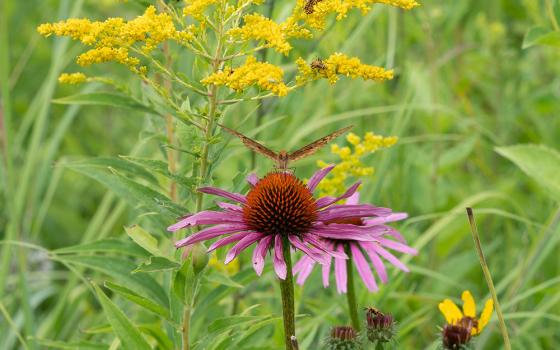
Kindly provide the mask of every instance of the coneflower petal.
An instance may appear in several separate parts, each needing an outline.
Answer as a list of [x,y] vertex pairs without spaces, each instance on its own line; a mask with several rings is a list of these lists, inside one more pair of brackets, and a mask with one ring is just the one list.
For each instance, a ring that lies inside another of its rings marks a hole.
[[369,225],[380,225],[385,223],[399,221],[407,218],[409,214],[400,212],[398,213],[391,213],[390,215],[377,217],[376,218],[368,219],[364,220],[364,224]]
[[[334,259],[335,269],[335,278],[337,287],[337,291],[339,294],[347,292],[347,280],[346,265],[346,261],[341,259]],[[341,245],[336,248],[340,252],[344,252],[344,249]]]
[[378,238],[378,241],[384,246],[390,249],[407,254],[416,255],[417,255],[417,250],[402,243],[383,238]]
[[372,263],[374,268],[383,284],[384,283],[388,282],[388,277],[386,269],[382,260],[381,259],[373,249],[368,249],[368,245],[363,242],[359,242],[360,245],[368,255]]
[[350,205],[355,205],[359,204],[360,194],[359,192],[356,192],[349,197],[348,197],[345,204]]
[[296,263],[297,267],[297,273],[296,271],[296,267],[294,264],[294,268],[293,272],[298,274],[296,281],[297,285],[303,285],[309,276],[312,271],[313,267],[315,263],[312,259],[307,256],[304,256],[301,260]]
[[275,235],[274,249],[273,262],[274,269],[277,275],[281,279],[285,279],[287,275],[287,266],[283,254],[283,250],[282,239],[280,235]]
[[224,263],[227,264],[235,258],[245,249],[266,235],[256,232],[251,232],[244,237],[235,245],[230,249],[226,256]]
[[318,220],[323,221],[327,221],[344,219],[348,218],[382,216],[387,216],[391,214],[391,209],[375,207],[371,205],[365,204],[360,205],[338,205],[330,207],[324,210],[319,212],[318,216]]
[[242,207],[237,205],[225,202],[217,202],[217,204],[220,208],[225,210],[228,211],[242,212]]
[[203,187],[198,189],[199,192],[216,195],[224,198],[228,199],[245,204],[247,200],[246,196],[243,195],[238,193],[234,193],[217,188],[213,187]]
[[233,213],[224,214],[223,212],[211,211],[201,211],[201,212],[187,217],[181,220],[175,224],[168,227],[167,230],[173,232],[178,230],[189,226],[202,225],[224,224],[233,223],[243,223],[243,217],[241,214]]
[[328,258],[327,254],[322,254],[321,251],[314,247],[309,247],[304,244],[297,236],[293,235],[289,235],[288,238],[291,244],[296,248],[302,251],[308,256],[320,264],[325,264]]
[[319,209],[326,207],[343,199],[349,198],[351,196],[356,192],[361,183],[359,180],[358,182],[353,185],[342,195],[338,197],[333,197],[329,196],[323,197],[317,200],[316,204]]
[[[312,233],[318,236],[336,240],[345,240],[368,241],[374,241],[379,237],[376,234],[362,230],[358,229],[344,228],[339,228],[337,229],[332,228],[330,229],[313,229]],[[345,226],[351,226],[350,224]]]
[[335,166],[336,165],[330,165],[326,167],[314,173],[314,174],[309,180],[307,184],[308,189],[312,192],[314,191],[317,186],[322,180]]
[[178,248],[188,245],[196,243],[202,241],[207,240],[226,234],[234,233],[239,231],[248,230],[247,225],[241,224],[227,224],[214,226],[200,231],[184,239],[180,240],[175,243],[175,247]]
[[256,246],[253,252],[253,266],[256,272],[260,277],[264,268],[266,254],[271,243],[273,236],[266,236],[259,241]]
[[321,241],[319,238],[315,238],[312,234],[306,234],[303,236],[305,241],[309,243],[315,247],[335,258],[344,259],[348,259],[348,256],[343,252],[341,253],[335,250],[333,250],[333,245],[325,241]]
[[357,245],[353,243],[350,243],[350,247],[354,263],[360,275],[366,286],[369,290],[373,292],[378,290],[377,283],[376,285],[375,279],[367,262]]
[[369,245],[370,249],[372,249],[378,254],[384,258],[396,267],[401,270],[409,273],[409,269],[397,258],[378,244],[369,242],[364,242],[363,244]]
[[250,185],[254,187],[257,184],[258,180],[259,180],[257,175],[255,174],[257,173],[250,173],[246,178],[246,180]]
[[210,252],[216,249],[221,247],[238,241],[244,238],[247,234],[246,232],[244,232],[240,233],[234,234],[224,238],[220,239],[212,244],[207,250],[207,252]]
[[322,266],[322,279],[323,285],[325,288],[329,286],[329,281],[331,265],[331,259],[329,259],[328,263],[323,265]]

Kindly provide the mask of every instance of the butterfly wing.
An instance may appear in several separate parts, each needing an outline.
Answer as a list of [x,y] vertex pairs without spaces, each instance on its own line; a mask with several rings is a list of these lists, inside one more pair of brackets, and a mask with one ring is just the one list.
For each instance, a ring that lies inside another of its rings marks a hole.
[[354,126],[349,126],[334,132],[311,143],[289,154],[288,157],[290,161],[295,161],[301,159],[314,153],[318,150],[323,147],[331,141],[350,130]]
[[220,127],[227,132],[241,139],[241,140],[245,146],[254,151],[265,156],[274,160],[278,160],[278,155],[273,151],[261,144],[238,132],[234,130],[219,124]]

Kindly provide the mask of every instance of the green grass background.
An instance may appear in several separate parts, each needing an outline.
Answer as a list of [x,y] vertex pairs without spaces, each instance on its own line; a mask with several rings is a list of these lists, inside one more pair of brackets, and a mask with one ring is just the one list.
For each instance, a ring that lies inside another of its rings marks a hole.
[[[377,169],[374,175],[364,179],[363,199],[409,213],[411,218],[398,226],[412,245],[420,249],[418,257],[405,258],[412,270],[406,275],[391,269],[390,282],[374,295],[358,284],[359,302],[394,314],[399,323],[399,349],[434,348],[443,319],[436,306],[446,296],[458,301],[462,291],[469,288],[480,304],[490,296],[472,243],[464,207],[473,206],[483,245],[503,309],[514,349],[560,349],[560,287],[558,247],[560,208],[552,190],[541,186],[508,160],[497,153],[495,148],[529,142],[560,149],[560,47],[538,46],[522,49],[525,34],[534,26],[553,28],[551,1],[450,1],[422,0],[422,6],[408,12],[380,5],[364,17],[356,13],[331,26],[319,42],[295,42],[295,53],[308,58],[324,57],[335,51],[359,57],[365,62],[395,69],[396,79],[382,84],[343,79],[333,87],[325,82],[317,82],[284,98],[265,101],[261,128],[257,128],[257,104],[247,103],[226,110],[225,123],[262,140],[275,149],[293,149],[336,128],[352,124],[358,136],[368,131],[400,137],[399,144],[365,159]],[[85,91],[101,90],[101,86],[59,86],[55,80],[61,72],[80,69],[72,62],[83,47],[67,41],[40,38],[35,29],[38,24],[72,16],[102,19],[113,16],[133,17],[142,11],[134,2],[102,1],[3,0],[1,13],[0,48],[4,147],[0,234],[11,253],[0,257],[8,268],[3,272],[0,326],[0,349],[21,349],[20,335],[31,349],[52,348],[105,348],[115,343],[107,319],[88,282],[125,281],[105,273],[79,267],[72,271],[52,258],[51,250],[109,237],[130,244],[122,226],[146,222],[164,250],[172,250],[164,218],[156,225],[138,205],[132,205],[88,177],[59,165],[69,160],[134,154],[163,160],[163,151],[152,131],[161,127],[139,112],[107,107],[52,104],[50,100]],[[261,279],[252,273],[248,252],[242,256],[242,272],[231,278],[244,286],[217,285],[218,273],[209,271],[213,279],[202,285],[200,302],[193,316],[193,337],[206,343],[208,323],[230,318],[234,328],[225,337],[246,336],[237,347],[244,349],[282,348],[279,290],[269,265]],[[332,325],[347,324],[345,297],[322,287],[316,271],[304,287],[296,287],[299,338],[303,349],[316,349]],[[230,188],[252,168],[250,152],[233,140],[214,172],[214,184]],[[169,326],[127,300],[108,294],[143,332],[161,338]],[[87,69],[88,75],[107,76],[134,87],[140,84],[122,68],[110,64]],[[499,349],[503,346],[495,314],[487,329],[477,340],[478,349]],[[317,159],[336,161],[326,149],[296,164],[296,173],[303,178],[311,175]],[[272,315],[269,324],[248,333],[251,323],[243,323],[239,315]],[[293,72],[292,60],[269,53],[267,58]],[[274,16],[283,17],[292,1],[276,0]],[[264,175],[272,164],[257,157],[256,172]],[[189,69],[192,58],[176,55],[179,69]],[[179,130],[182,145],[188,145],[187,130]],[[187,196],[182,204],[192,209]],[[151,274],[158,281],[168,277]],[[34,244],[46,250],[23,245]]]

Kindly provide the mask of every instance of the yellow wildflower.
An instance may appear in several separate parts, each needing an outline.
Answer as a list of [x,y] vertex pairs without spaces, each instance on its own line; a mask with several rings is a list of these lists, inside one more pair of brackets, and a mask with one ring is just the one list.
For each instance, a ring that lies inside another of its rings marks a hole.
[[296,77],[297,84],[304,84],[308,82],[322,78],[328,79],[331,84],[337,83],[340,74],[354,79],[360,77],[366,80],[382,81],[393,78],[393,71],[385,69],[381,67],[364,64],[357,58],[352,58],[340,53],[335,53],[324,60],[318,59],[314,61],[309,66],[302,58],[298,58],[296,62],[299,73]]
[[327,17],[331,14],[336,14],[336,20],[340,20],[344,18],[350,10],[356,8],[364,15],[371,9],[371,5],[378,3],[385,4],[409,10],[419,5],[415,0],[298,0],[294,11],[298,19],[302,19],[311,27],[317,29],[324,29]]
[[268,18],[258,13],[254,13],[243,16],[244,24],[242,27],[232,29],[227,33],[234,37],[238,37],[245,41],[253,39],[265,42],[264,47],[274,48],[277,51],[284,54],[288,54],[292,47],[288,41],[289,38],[311,37],[311,33],[306,29],[300,26],[290,18],[285,22],[279,24]]
[[200,21],[204,21],[204,11],[210,6],[214,4],[219,2],[219,0],[185,0],[185,7],[183,10],[183,16],[190,16]]
[[285,96],[289,90],[283,81],[283,69],[267,62],[258,62],[255,57],[249,56],[244,65],[236,68],[226,67],[224,70],[214,73],[201,81],[203,84],[207,84],[223,85],[237,91],[242,91],[248,87],[255,85],[259,86],[261,89],[270,91],[279,96]]
[[61,74],[58,79],[59,83],[66,84],[79,84],[84,82],[88,78],[82,73],[77,72],[79,73],[70,73],[72,74],[65,73]]
[[207,265],[213,268],[214,268],[220,272],[225,273],[228,275],[233,275],[239,272],[240,268],[239,259],[235,259],[230,262],[231,263],[225,264],[219,259],[218,258],[216,253],[214,252],[211,256]]
[[175,28],[171,16],[165,13],[158,14],[154,6],[149,6],[143,14],[132,20],[126,21],[121,18],[110,18],[105,21],[91,21],[87,19],[70,19],[56,23],[48,23],[38,26],[38,32],[45,36],[55,35],[60,36],[68,36],[94,48],[79,56],[77,60],[78,64],[86,66],[95,63],[114,61],[127,65],[136,71],[140,71],[135,67],[141,62],[138,58],[130,56],[130,50],[136,43],[142,43],[140,49],[146,53],[150,52],[162,42],[168,40],[174,40],[182,44],[194,38],[190,27],[184,31],[180,31]]
[[473,297],[469,291],[465,290],[462,294],[463,306],[463,312],[459,308],[452,300],[448,299],[443,300],[439,305],[439,309],[446,319],[447,323],[452,325],[463,324],[465,321],[472,322],[472,329],[471,331],[472,335],[476,335],[480,334],[490,320],[493,310],[493,299],[488,299],[479,318],[476,317],[476,305]]
[[[327,178],[326,178],[318,185],[323,195],[332,195],[339,194],[344,191],[347,179],[350,177],[360,177],[369,176],[374,173],[374,168],[367,166],[362,162],[361,158],[376,151],[381,148],[387,148],[393,145],[397,142],[398,138],[394,136],[386,137],[376,135],[372,132],[367,132],[363,139],[353,133],[349,133],[345,138],[352,147],[341,147],[337,144],[331,145],[331,153],[338,156],[340,160]],[[329,164],[321,160],[317,164],[322,168]]]

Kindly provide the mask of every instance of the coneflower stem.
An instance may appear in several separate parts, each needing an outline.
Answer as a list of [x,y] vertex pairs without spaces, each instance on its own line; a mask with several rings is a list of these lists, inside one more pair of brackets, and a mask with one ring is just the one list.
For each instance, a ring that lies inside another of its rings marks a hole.
[[292,350],[292,336],[295,336],[295,322],[294,299],[294,289],[292,273],[292,264],[291,259],[290,244],[286,242],[283,242],[283,254],[287,268],[286,278],[284,280],[280,279],[280,284],[283,314],[283,321],[285,336],[285,344],[286,350]]
[[499,321],[499,325],[504,341],[504,346],[506,350],[511,350],[511,346],[507,329],[497,295],[489,269],[482,249],[479,235],[473,213],[472,208],[466,208],[468,218],[474,243],[487,284],[492,296],[496,313]]
[[349,313],[353,328],[357,331],[361,330],[358,313],[358,308],[356,299],[353,274],[352,261],[352,256],[350,250],[348,246],[344,247],[349,258],[346,261],[347,285],[347,298]]

